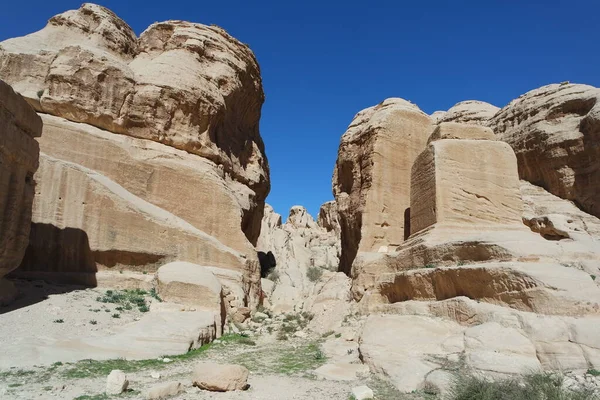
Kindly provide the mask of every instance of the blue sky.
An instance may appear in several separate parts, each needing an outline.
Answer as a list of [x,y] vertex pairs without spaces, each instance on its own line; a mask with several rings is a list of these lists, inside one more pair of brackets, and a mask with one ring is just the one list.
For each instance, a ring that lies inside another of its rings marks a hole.
[[[211,1],[97,0],[130,24],[138,34],[153,22],[171,19],[181,19],[221,26],[253,49],[261,66],[266,99],[261,120],[261,130],[271,168],[272,191],[267,201],[285,216],[292,205],[304,204],[314,216],[321,203],[332,199],[331,178],[340,138],[356,112],[390,97],[401,97],[412,101],[427,113],[447,109],[461,100],[477,99],[501,106],[529,90],[547,84],[566,80],[600,86],[600,0],[498,1],[326,1]],[[78,8],[82,1],[8,1],[2,5],[0,40],[26,34],[42,28],[50,17],[65,10]]]

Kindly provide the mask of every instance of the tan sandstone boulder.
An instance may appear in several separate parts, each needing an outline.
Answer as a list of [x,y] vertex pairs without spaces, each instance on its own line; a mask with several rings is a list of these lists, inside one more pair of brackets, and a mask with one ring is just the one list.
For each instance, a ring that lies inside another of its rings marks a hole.
[[[156,22],[137,37],[129,26],[108,9],[92,4],[84,4],[81,8],[52,17],[45,28],[32,34],[0,43],[0,77],[13,85],[45,117],[47,138],[40,140],[41,150],[50,163],[68,169],[72,167],[93,175],[120,185],[119,197],[129,199],[119,210],[136,211],[139,200],[148,203],[155,211],[146,223],[129,223],[122,213],[111,214],[110,201],[103,206],[87,198],[89,191],[56,186],[37,193],[34,217],[35,237],[24,265],[24,274],[46,277],[56,272],[74,275],[82,269],[113,270],[153,271],[165,262],[182,260],[238,272],[242,278],[228,276],[232,293],[238,293],[233,281],[243,281],[243,294],[231,303],[258,303],[260,281],[258,260],[253,249],[259,234],[264,202],[269,190],[268,167],[258,126],[264,96],[258,64],[249,48],[219,28],[181,21]],[[159,213],[162,221],[197,237],[191,241],[176,239],[167,247],[160,244],[181,233],[170,230],[146,230],[142,225],[155,224]],[[94,226],[111,226],[107,221],[123,218],[114,228],[95,230]],[[49,180],[59,172],[55,168],[39,172]],[[83,262],[81,268],[64,262],[65,258]],[[61,178],[61,185],[73,185],[72,180]],[[76,250],[71,254],[64,254],[74,243]],[[87,239],[92,257],[84,250]],[[38,261],[50,259],[47,267]],[[62,201],[66,192],[70,200]]]
[[506,106],[490,121],[490,125],[501,140],[505,141],[512,146],[517,156],[519,169],[519,176],[523,179],[545,188],[551,193],[564,199],[572,200],[583,210],[600,218],[600,206],[598,194],[600,190],[600,165],[597,161],[600,153],[597,143],[600,139],[600,89],[585,85],[564,83],[545,86],[526,93]]
[[401,244],[408,235],[405,231],[406,210],[410,207],[410,172],[413,162],[425,147],[432,130],[431,119],[415,105],[403,99],[392,98],[358,113],[342,137],[333,176],[333,191],[338,208],[341,230],[342,252],[339,269],[349,275],[356,253],[363,251],[369,252],[386,251],[389,247]]
[[0,80],[0,163],[1,167],[0,172],[0,223],[0,286],[4,289],[0,291],[0,304],[9,302],[16,293],[11,283],[2,279],[5,275],[18,267],[25,253],[29,238],[31,222],[31,212],[35,189],[35,183],[33,177],[38,167],[39,147],[34,138],[40,136],[42,129],[42,122],[33,110],[22,97],[15,93],[11,87],[4,82]]
[[227,391],[244,390],[248,388],[248,383],[247,383],[249,372],[245,367],[237,365],[227,364],[220,364],[205,362],[196,365],[193,374],[192,382],[194,386],[204,390],[223,392]]
[[187,305],[192,305],[202,309],[206,309],[220,313],[222,308],[222,291],[220,282],[208,268],[190,263],[184,262],[172,262],[159,268],[157,272],[157,292],[162,299],[168,302],[172,302]]

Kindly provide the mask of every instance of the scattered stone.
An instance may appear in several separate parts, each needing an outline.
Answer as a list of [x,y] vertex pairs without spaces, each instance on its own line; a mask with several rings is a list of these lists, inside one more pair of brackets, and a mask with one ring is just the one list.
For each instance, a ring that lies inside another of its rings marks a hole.
[[163,361],[165,363],[170,363],[172,360],[169,358],[163,358],[162,362]]
[[249,373],[248,369],[240,365],[226,364],[219,364],[208,362],[203,362],[196,365],[193,375],[192,381],[193,385],[201,389],[212,391],[217,391],[221,392],[239,390],[245,390],[249,387],[247,382]]
[[354,396],[355,400],[359,400],[374,399],[374,393],[368,386],[364,385],[362,386],[354,387],[352,390],[352,395]]
[[158,372],[152,372],[151,375],[152,378],[155,379],[159,379],[161,378],[161,374]]
[[108,375],[106,385],[106,393],[110,395],[117,395],[122,393],[127,390],[129,383],[127,377],[123,371],[119,370],[112,370],[110,374]]

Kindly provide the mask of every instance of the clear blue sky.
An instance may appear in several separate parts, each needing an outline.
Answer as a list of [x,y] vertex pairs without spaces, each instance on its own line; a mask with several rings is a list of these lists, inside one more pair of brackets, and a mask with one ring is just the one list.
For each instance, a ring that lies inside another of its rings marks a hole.
[[[600,0],[412,1],[269,1],[97,0],[130,24],[138,34],[153,22],[171,19],[181,19],[222,26],[231,34],[249,45],[255,53],[261,66],[266,100],[262,113],[261,130],[271,168],[272,191],[267,201],[285,216],[292,205],[304,204],[314,216],[321,203],[332,199],[331,178],[340,138],[356,112],[390,97],[401,97],[412,101],[427,113],[448,108],[461,100],[478,99],[500,106],[534,87],[566,80],[600,86]],[[0,40],[26,34],[42,28],[49,17],[66,10],[80,7],[82,0],[5,1],[0,18]]]

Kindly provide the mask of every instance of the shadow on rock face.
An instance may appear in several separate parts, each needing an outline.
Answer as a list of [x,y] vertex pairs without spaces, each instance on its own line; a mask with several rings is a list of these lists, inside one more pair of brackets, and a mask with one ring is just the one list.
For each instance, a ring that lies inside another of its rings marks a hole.
[[277,266],[275,257],[271,251],[266,252],[258,251],[257,254],[259,261],[261,269],[261,278],[266,278],[270,271]]
[[98,270],[93,252],[90,247],[87,233],[80,229],[67,227],[62,229],[51,224],[37,223],[32,223],[28,247],[20,266],[8,276],[13,278],[34,279],[41,279],[53,282],[68,284],[81,284],[89,286],[96,286],[96,280],[95,275]]

